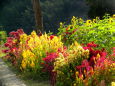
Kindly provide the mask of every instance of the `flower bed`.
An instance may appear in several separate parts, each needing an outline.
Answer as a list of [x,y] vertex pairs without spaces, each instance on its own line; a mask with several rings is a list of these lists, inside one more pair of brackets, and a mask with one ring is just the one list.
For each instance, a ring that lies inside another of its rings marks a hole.
[[[9,48],[8,49],[3,51],[8,54],[3,58],[11,62],[13,65],[15,67],[21,72],[35,79],[42,77],[49,77],[51,85],[52,86],[98,86],[106,84],[108,86],[112,84],[110,83],[114,83],[115,73],[115,49],[113,44],[112,46],[111,53],[108,54],[108,51],[103,48],[101,50],[101,44],[96,44],[93,42],[86,43],[88,42],[86,40],[84,45],[80,45],[76,40],[68,42],[67,41],[63,42],[62,41],[63,37],[59,35],[60,36],[49,35],[45,33],[46,34],[37,35],[35,31],[34,31],[29,35],[25,34],[22,29],[18,29],[16,32],[12,32],[10,33],[10,37],[7,38],[7,43],[6,41],[5,46]],[[91,23],[88,23],[87,27],[84,28],[90,28]],[[76,24],[74,20],[76,18],[73,18],[72,23],[73,24],[77,25]],[[113,40],[112,41],[114,40],[114,36],[112,35]],[[79,39],[80,42],[83,39]],[[81,23],[79,22],[82,26],[82,21]],[[113,32],[111,33],[114,33],[114,29]],[[108,45],[103,45],[106,46]]]

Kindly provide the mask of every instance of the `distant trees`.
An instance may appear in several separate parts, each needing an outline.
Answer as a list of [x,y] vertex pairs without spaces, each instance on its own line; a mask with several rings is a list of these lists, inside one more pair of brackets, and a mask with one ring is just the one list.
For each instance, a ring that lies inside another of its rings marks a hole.
[[[36,0],[39,2],[34,4],[39,4],[40,1],[41,10],[42,9],[40,14],[38,11],[38,13],[34,10],[33,11],[33,6],[31,2],[33,0],[3,0],[1,1],[6,1],[9,3],[4,2],[3,5],[0,5],[0,26],[3,26],[6,31],[9,32],[13,30],[15,30],[19,28],[23,28],[26,33],[30,33],[32,30],[36,28],[36,26],[39,28],[40,28],[44,25],[44,31],[46,31],[48,32],[49,30],[54,32],[55,34],[57,31],[58,26],[59,28],[59,23],[62,22],[67,22],[73,17],[71,16],[76,16],[80,17],[87,18],[88,7],[85,2],[85,0],[53,0]],[[40,20],[41,22],[42,21],[41,24],[40,23],[39,21],[37,21],[38,19],[37,17],[39,17],[41,16]],[[38,23],[35,22],[37,22],[39,22],[39,23],[39,25],[37,25]],[[35,12],[36,12],[36,14],[34,14]],[[41,14],[41,12],[42,13],[42,17]],[[35,16],[37,14],[37,15],[35,18]],[[40,27],[38,27],[38,26],[42,26]],[[35,20],[36,19],[36,21]],[[43,21],[42,20],[43,19]]]
[[85,0],[87,1],[89,6],[90,6],[90,10],[89,10],[88,14],[90,18],[93,18],[97,16],[103,17],[102,16],[106,14],[104,13],[114,14],[115,12],[115,0],[110,0],[112,1],[108,0]]

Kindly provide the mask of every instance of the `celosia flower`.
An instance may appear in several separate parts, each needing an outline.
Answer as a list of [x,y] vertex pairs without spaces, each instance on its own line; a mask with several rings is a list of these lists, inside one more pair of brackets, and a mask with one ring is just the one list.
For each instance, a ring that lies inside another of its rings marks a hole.
[[51,41],[54,37],[54,35],[51,35],[50,38]]
[[55,59],[56,57],[57,59],[58,55],[57,53],[49,53],[51,54],[47,55],[48,56],[42,59],[47,63],[53,62]]
[[24,33],[23,29],[19,29],[17,30],[18,34],[21,34],[19,35],[23,34],[24,34]]
[[11,49],[11,52],[14,52],[18,49],[15,47]]
[[24,70],[26,67],[26,62],[23,60],[21,64],[21,66]]
[[3,53],[9,53],[10,52],[9,49],[5,49],[7,50],[2,50]]
[[31,68],[34,68],[35,67],[35,63],[32,61],[30,65]]
[[115,86],[115,82],[111,82],[111,86]]
[[93,42],[89,43],[88,42],[87,47],[97,47],[98,45]]

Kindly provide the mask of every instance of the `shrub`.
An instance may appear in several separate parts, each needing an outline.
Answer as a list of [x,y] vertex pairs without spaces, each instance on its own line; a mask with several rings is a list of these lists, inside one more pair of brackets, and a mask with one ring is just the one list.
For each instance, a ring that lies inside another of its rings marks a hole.
[[6,39],[7,35],[6,31],[0,31],[0,44],[2,44],[6,42]]
[[59,33],[58,34],[62,36],[62,39],[66,45],[73,43],[74,41],[78,41],[78,43],[82,44],[86,44],[90,42],[96,42],[94,43],[101,45],[97,48],[104,48],[110,51],[111,51],[110,47],[111,48],[115,46],[115,16],[114,14],[111,18],[109,15],[106,15],[105,14],[104,19],[100,20],[97,16],[96,19],[90,20],[85,21],[80,18],[73,17],[71,21],[71,24],[67,25],[65,25],[62,23],[60,23]]
[[114,79],[114,68],[115,66],[114,61],[108,58],[105,57],[107,57],[107,53],[103,50],[98,50],[94,48],[98,46],[97,45],[93,43],[88,43],[87,46],[82,47],[79,45],[74,44],[72,48],[72,50],[66,51],[69,55],[65,57],[64,57],[63,53],[59,53],[59,54],[58,58],[55,59],[54,66],[54,70],[52,71],[55,71],[57,75],[56,76],[56,86],[95,86],[99,85],[104,79],[105,84],[108,86]]
[[43,60],[41,59],[45,57],[47,53],[56,52],[57,52],[58,48],[59,48],[63,47],[63,43],[61,41],[61,36],[57,37],[59,36],[50,35],[50,36],[46,34],[47,33],[40,35],[42,36],[38,36],[34,30],[30,35],[25,34],[22,29],[20,29],[15,32],[11,32],[10,35],[12,36],[7,38],[7,43],[5,43],[5,46],[9,48],[9,49],[3,51],[8,52],[8,55],[5,57],[10,61],[11,61],[14,66],[18,69],[19,69],[23,72],[28,72],[33,74],[30,75],[36,76],[37,73],[40,73],[38,74],[39,76],[42,70],[41,62],[42,64]]

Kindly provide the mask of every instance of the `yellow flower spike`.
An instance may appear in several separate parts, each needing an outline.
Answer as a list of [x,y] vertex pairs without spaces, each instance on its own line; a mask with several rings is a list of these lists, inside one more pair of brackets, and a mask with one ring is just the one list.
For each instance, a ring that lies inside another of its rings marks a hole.
[[83,22],[83,19],[81,18],[79,18],[79,22]]
[[22,63],[21,65],[24,70],[26,67],[26,63],[22,62]]
[[75,72],[76,76],[78,76],[79,72],[77,72],[79,71]]
[[96,57],[96,59],[99,59],[100,58],[100,54],[98,53]]
[[112,18],[115,19],[115,14],[113,14]]
[[76,17],[74,15],[71,20],[71,23],[74,24],[76,23]]
[[27,40],[27,34],[24,34],[20,35],[20,42],[23,43]]
[[35,67],[35,63],[32,61],[30,65],[30,67],[34,68]]
[[115,82],[111,82],[111,86],[115,86]]
[[35,37],[36,36],[36,32],[34,30],[31,34],[32,37]]
[[26,51],[25,49],[22,53],[23,58],[26,58],[27,56]]
[[64,27],[63,26],[63,23],[61,21],[60,23],[60,28]]
[[109,22],[110,24],[114,21],[113,20],[112,18],[109,18]]

